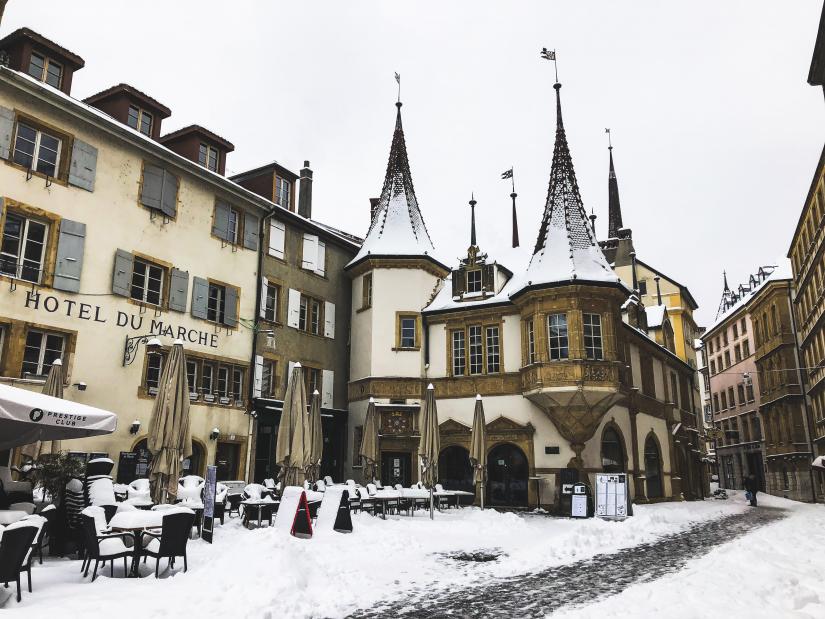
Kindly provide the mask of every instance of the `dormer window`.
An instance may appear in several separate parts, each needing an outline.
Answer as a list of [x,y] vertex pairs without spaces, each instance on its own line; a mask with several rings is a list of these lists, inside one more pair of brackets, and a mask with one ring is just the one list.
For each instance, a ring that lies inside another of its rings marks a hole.
[[482,273],[481,269],[476,269],[467,271],[466,276],[466,293],[480,293],[482,290]]
[[280,177],[276,177],[275,203],[288,210],[290,207],[291,181]]
[[152,114],[135,106],[130,106],[128,112],[127,125],[147,136],[151,136],[153,122],[153,118]]
[[216,149],[203,143],[201,143],[199,147],[198,162],[201,165],[212,171],[218,172],[219,155],[219,151]]
[[30,58],[30,62],[28,70],[29,75],[42,82],[44,82],[53,87],[59,89],[61,84],[63,69],[61,64],[49,58],[33,52]]

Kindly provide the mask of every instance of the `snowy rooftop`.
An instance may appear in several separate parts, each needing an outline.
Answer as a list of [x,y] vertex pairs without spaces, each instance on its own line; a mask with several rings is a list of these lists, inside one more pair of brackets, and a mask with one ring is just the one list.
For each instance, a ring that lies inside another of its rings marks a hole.
[[434,258],[434,247],[423,220],[414,191],[406,148],[400,112],[401,104],[397,103],[397,117],[385,179],[377,209],[361,249],[349,265],[353,265],[369,255],[390,256],[426,256]]
[[656,305],[649,307],[645,307],[647,322],[649,328],[660,328],[663,324],[666,313],[666,305]]

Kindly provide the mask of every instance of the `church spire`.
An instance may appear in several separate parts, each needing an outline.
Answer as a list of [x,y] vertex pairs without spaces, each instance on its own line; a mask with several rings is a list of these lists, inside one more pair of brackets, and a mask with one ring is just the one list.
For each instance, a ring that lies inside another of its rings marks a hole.
[[595,235],[581,199],[563,123],[560,95],[561,83],[555,83],[557,128],[547,198],[538,236],[526,276],[529,285],[534,285],[574,280],[609,282],[618,282],[618,278],[611,268],[596,241]]
[[475,208],[477,203],[474,199],[474,194],[471,194],[471,199],[469,202],[471,209],[471,234],[470,247],[477,247],[476,236],[475,210]]
[[417,202],[412,180],[401,116],[402,102],[395,103],[397,109],[395,126],[384,183],[367,236],[359,252],[350,264],[357,262],[369,255],[386,257],[399,256],[426,256],[433,258],[434,247],[427,230]]
[[[623,227],[618,185],[614,166],[612,142],[609,142],[609,178],[608,183],[609,195],[608,238],[618,238],[619,232]],[[610,135],[607,128],[608,136]]]

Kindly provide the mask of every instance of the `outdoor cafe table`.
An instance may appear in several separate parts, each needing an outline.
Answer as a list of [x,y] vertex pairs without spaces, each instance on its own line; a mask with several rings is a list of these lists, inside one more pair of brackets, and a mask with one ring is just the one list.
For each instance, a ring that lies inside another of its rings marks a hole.
[[389,490],[385,489],[383,490],[379,490],[374,494],[369,497],[372,500],[381,504],[381,515],[382,519],[386,519],[386,507],[388,502],[394,501],[398,501],[402,498],[402,494],[395,490]]
[[18,521],[22,519],[28,515],[27,511],[19,510],[0,510],[0,525],[6,526]]
[[143,548],[142,539],[144,529],[151,528],[161,528],[163,516],[168,511],[157,511],[135,510],[116,513],[109,522],[110,529],[115,532],[131,532],[134,536],[134,548],[132,564],[130,572],[131,577],[139,577],[138,567],[141,552]]
[[[277,509],[280,504],[280,501],[270,500],[243,500],[240,504],[244,506],[244,512],[248,509],[257,509],[257,527],[260,528],[262,523],[262,512],[264,506],[271,506]],[[247,518],[247,525],[249,521]]]

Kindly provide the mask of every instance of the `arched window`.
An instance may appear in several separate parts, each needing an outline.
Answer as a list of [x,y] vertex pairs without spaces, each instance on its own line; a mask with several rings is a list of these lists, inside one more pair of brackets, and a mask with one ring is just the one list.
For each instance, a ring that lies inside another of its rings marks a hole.
[[188,475],[194,475],[203,476],[204,471],[203,466],[205,459],[204,451],[202,446],[198,441],[192,440],[192,454],[190,457],[183,460],[181,466],[181,477]]
[[649,499],[656,498],[664,497],[661,463],[661,457],[658,445],[652,434],[646,438],[644,454],[645,460],[646,494]]
[[620,473],[625,471],[625,465],[624,451],[621,439],[619,435],[614,428],[608,426],[604,431],[602,437],[601,452],[603,473]]
[[446,490],[457,490],[470,492],[474,492],[473,475],[473,471],[469,457],[469,452],[465,447],[454,445],[444,448],[439,455],[438,470],[439,480]]
[[776,306],[772,304],[771,309],[771,326],[773,334],[777,334],[779,332],[778,327]]
[[486,496],[490,505],[513,506],[526,506],[528,501],[528,487],[529,465],[527,458],[522,450],[513,444],[504,443],[496,446],[488,452],[488,479]]

